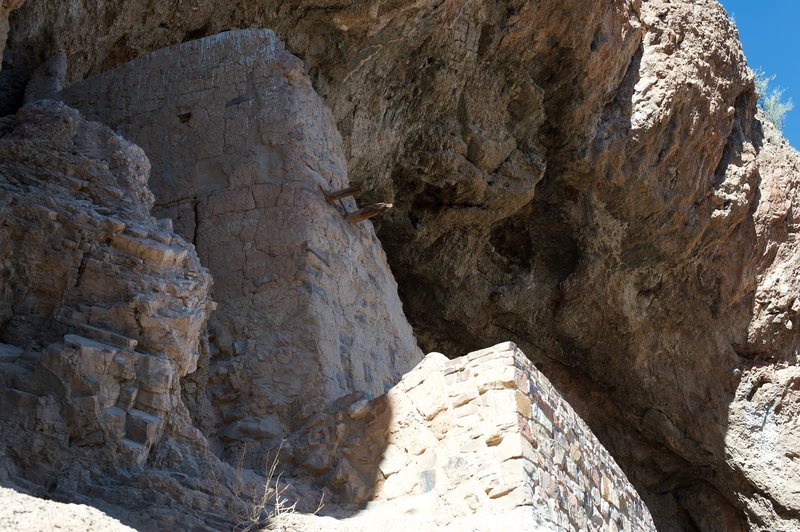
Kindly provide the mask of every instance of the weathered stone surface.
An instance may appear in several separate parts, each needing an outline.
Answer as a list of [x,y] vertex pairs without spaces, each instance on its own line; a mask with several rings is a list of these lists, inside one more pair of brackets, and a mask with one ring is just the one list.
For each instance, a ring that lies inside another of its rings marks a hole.
[[42,99],[49,99],[54,97],[54,95],[64,88],[68,66],[66,56],[62,51],[53,55],[49,58],[34,71],[26,86],[24,100],[26,103]]
[[[412,510],[416,525],[424,530],[457,530],[465,525],[471,530],[497,530],[498,522],[506,522],[513,530],[655,530],[650,514],[623,472],[584,423],[547,380],[513,343],[508,342],[449,361],[440,353],[431,353],[387,394],[367,402],[364,415],[354,419],[348,414],[356,403],[330,411],[316,424],[288,437],[299,472],[306,467],[300,458],[303,441],[314,440],[332,459],[314,471],[318,483],[326,487],[329,503],[369,503],[363,513],[329,526],[355,530],[385,529],[374,524],[378,516],[388,523],[402,521],[407,527],[405,509]],[[468,388],[473,399],[465,404],[456,399]],[[323,526],[311,519],[304,526]],[[322,440],[311,434],[327,434]],[[433,390],[424,386],[434,381]]]
[[90,506],[84,505],[66,504],[35,498],[5,487],[0,487],[0,499],[2,503],[0,507],[0,527],[4,530],[13,530],[17,532],[36,532],[55,529],[66,532],[134,532],[134,529],[124,525],[117,520]]
[[[312,88],[300,61],[285,51],[281,42],[268,30],[249,30],[225,33],[150,54],[66,89],[60,97],[90,116],[112,126],[145,149],[153,166],[150,183],[156,197],[156,215],[172,218],[176,230],[196,245],[199,256],[215,276],[214,296],[219,305],[210,322],[208,384],[216,389],[235,390],[237,397],[212,393],[211,401],[226,439],[253,439],[258,432],[278,438],[280,431],[257,429],[257,416],[278,415],[286,425],[307,416],[342,396],[356,392],[372,397],[384,392],[421,358],[395,289],[396,285],[370,223],[349,224],[344,214],[357,208],[352,198],[328,205],[322,191],[347,187],[347,167],[331,115]],[[176,261],[165,244],[152,243],[145,248],[160,255],[151,259],[169,263]],[[122,234],[117,238],[121,247],[139,250],[145,241]]]
[[[9,24],[8,19],[11,11],[18,8],[23,4],[25,0],[3,0],[0,3],[0,59],[2,59],[9,30]],[[0,69],[3,67],[0,64]]]
[[[153,198],[146,186],[149,164],[141,149],[58,102],[44,101],[29,105],[0,123],[0,313],[0,465],[0,482],[51,498],[99,506],[125,522],[137,526],[172,528],[176,519],[186,528],[205,526],[226,528],[238,521],[224,506],[238,500],[233,495],[234,471],[211,454],[201,433],[194,428],[180,397],[179,379],[196,368],[200,339],[212,304],[208,295],[210,279],[190,244],[175,234],[164,232],[149,212]],[[4,510],[17,499],[4,492],[2,506]],[[21,527],[46,525],[26,518]],[[75,527],[64,513],[63,527]],[[163,506],[171,508],[169,517],[161,516]]]

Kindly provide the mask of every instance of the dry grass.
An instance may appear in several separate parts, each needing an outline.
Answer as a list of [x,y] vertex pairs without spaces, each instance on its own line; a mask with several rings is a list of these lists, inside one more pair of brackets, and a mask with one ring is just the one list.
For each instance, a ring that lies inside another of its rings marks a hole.
[[[261,530],[282,530],[281,522],[282,518],[295,513],[298,501],[290,502],[285,494],[291,485],[282,482],[282,472],[278,472],[279,458],[283,445],[282,441],[265,473],[266,480],[261,490],[252,496],[251,500],[245,505],[245,511],[236,517],[237,524],[233,532],[251,532]],[[240,477],[240,483],[244,484],[241,476],[243,469],[242,464],[243,456],[242,452],[237,467]],[[322,498],[314,514],[320,511],[324,505]]]

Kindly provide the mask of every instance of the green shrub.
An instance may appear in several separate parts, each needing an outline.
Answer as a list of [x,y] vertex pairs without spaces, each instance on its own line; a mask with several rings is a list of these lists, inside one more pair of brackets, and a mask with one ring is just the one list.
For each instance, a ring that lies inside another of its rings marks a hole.
[[783,96],[784,91],[781,87],[769,88],[769,83],[775,79],[775,75],[767,76],[763,69],[759,68],[754,72],[755,76],[755,90],[758,101],[758,105],[767,117],[779,130],[783,129],[785,115],[795,107],[791,98],[784,101]]

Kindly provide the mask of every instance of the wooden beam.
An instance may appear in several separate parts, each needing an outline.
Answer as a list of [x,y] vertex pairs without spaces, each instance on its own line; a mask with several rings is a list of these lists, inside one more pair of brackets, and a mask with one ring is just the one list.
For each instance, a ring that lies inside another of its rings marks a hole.
[[369,205],[354,212],[347,214],[347,220],[354,224],[373,217],[386,212],[394,206],[388,203],[377,203]]
[[325,191],[320,185],[320,189],[323,193],[325,197],[325,201],[330,204],[339,199],[347,197],[359,195],[362,191],[362,185],[353,185],[346,188],[330,192]]

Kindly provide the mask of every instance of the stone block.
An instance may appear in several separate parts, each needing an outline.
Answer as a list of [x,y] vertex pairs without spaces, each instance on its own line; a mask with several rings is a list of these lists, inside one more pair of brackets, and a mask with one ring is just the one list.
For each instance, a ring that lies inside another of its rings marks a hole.
[[168,359],[144,355],[140,355],[136,361],[136,372],[140,387],[144,390],[156,393],[166,393],[172,386],[175,376],[175,371],[172,363]]
[[71,398],[70,402],[77,411],[88,419],[97,419],[100,415],[101,403],[98,396],[92,395],[93,396],[75,397]]
[[127,439],[149,447],[154,441],[162,423],[161,419],[157,417],[140,410],[132,409],[127,413],[126,424],[126,437]]
[[112,370],[113,374],[117,379],[129,381],[136,379],[136,371],[134,361],[135,357],[128,353],[122,352],[114,354],[112,365]]
[[407,391],[407,395],[417,409],[427,420],[431,420],[441,412],[448,409],[449,403],[446,393],[446,387],[443,376],[440,372],[435,372],[428,375],[426,379],[418,385]]
[[[127,337],[110,330],[85,324],[79,324],[75,326],[82,334],[80,341],[82,345],[86,345],[85,340],[92,339],[98,344],[107,344],[106,349],[120,348],[130,350],[135,349],[138,344],[138,340]],[[79,335],[66,335],[76,337]]]
[[115,405],[123,410],[127,410],[133,407],[135,403],[138,392],[139,391],[137,386],[124,386],[126,387],[121,387],[117,401]]
[[454,382],[449,382],[446,376],[446,382],[449,386],[448,391],[448,395],[450,399],[450,404],[452,408],[456,408],[468,403],[478,398],[480,396],[477,383],[472,379]]
[[438,445],[438,440],[430,430],[426,427],[418,427],[418,430],[404,431],[397,440],[399,445],[402,445],[411,455],[419,455],[430,450],[432,451]]
[[113,439],[120,440],[124,438],[126,429],[126,422],[127,415],[125,410],[119,407],[115,406],[104,409],[101,418],[101,423],[106,431]]
[[[473,427],[477,431],[481,425],[483,420],[482,416],[478,412],[470,413],[465,413],[458,415],[454,415],[453,417],[457,426],[467,428]],[[478,435],[476,433],[476,438]]]
[[492,447],[492,455],[498,462],[502,462],[516,458],[524,458],[533,462],[535,459],[534,450],[528,442],[517,433],[511,433],[506,435],[498,445]]
[[516,387],[517,372],[517,368],[513,366],[501,365],[492,364],[481,373],[478,386],[481,394],[488,390],[510,389]]
[[436,469],[429,469],[421,472],[419,480],[419,493],[426,493],[435,489],[436,487]]
[[499,353],[508,353],[507,356],[511,357],[517,345],[512,342],[504,342],[490,347],[468,353],[465,357],[469,360],[472,361],[491,355]]
[[419,483],[419,472],[414,468],[408,467],[402,469],[386,478],[383,484],[380,488],[379,496],[384,499],[389,500],[403,496],[417,493],[420,488]]
[[472,435],[473,431],[467,428],[459,427],[451,411],[447,409],[441,409],[430,422],[430,428],[433,435],[439,440],[444,439],[449,433],[462,432]]
[[135,404],[159,412],[167,412],[171,410],[173,403],[172,397],[167,393],[157,393],[143,390],[139,390],[137,394]]
[[119,450],[122,455],[124,460],[133,466],[141,467],[145,465],[149,453],[147,448],[144,444],[128,439],[123,439],[120,443]]
[[603,499],[616,508],[620,507],[619,494],[617,488],[612,482],[610,478],[603,473],[601,484],[601,492]]
[[406,466],[410,463],[411,457],[403,449],[396,445],[390,445],[386,447],[378,467],[385,478],[396,473]]
[[148,238],[137,237],[127,232],[115,234],[112,239],[112,245],[116,248],[123,252],[140,258],[150,264],[159,268],[172,268],[183,263],[186,259],[187,250],[167,245]]

